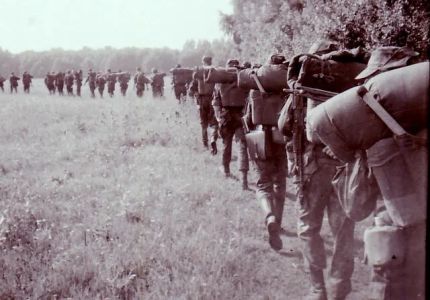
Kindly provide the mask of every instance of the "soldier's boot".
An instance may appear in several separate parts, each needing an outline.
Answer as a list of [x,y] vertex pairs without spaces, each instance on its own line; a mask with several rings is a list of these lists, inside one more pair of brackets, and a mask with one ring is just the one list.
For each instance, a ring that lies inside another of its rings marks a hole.
[[211,143],[211,153],[212,155],[216,155],[218,151],[217,148],[216,142],[214,141],[212,142]]
[[242,190],[247,190],[249,189],[248,184],[248,178],[247,173],[246,171],[242,171]]
[[323,270],[317,269],[315,269],[311,267],[310,270],[310,274],[311,288],[308,294],[305,299],[308,300],[327,300],[327,295],[325,286]]
[[266,224],[269,235],[269,243],[272,249],[276,250],[274,251],[280,251],[283,247],[283,243],[281,238],[280,237],[280,228],[278,223],[274,215],[270,214],[266,219]]
[[229,164],[223,164],[222,169],[224,176],[228,178],[229,177],[231,176]]

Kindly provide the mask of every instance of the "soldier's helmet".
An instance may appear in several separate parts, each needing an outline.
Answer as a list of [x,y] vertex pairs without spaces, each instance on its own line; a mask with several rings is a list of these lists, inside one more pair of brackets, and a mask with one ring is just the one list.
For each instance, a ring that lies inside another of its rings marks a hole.
[[137,71],[141,71],[141,68],[139,67],[136,68]]
[[152,73],[155,73],[153,74],[158,73],[158,70],[156,68],[152,68]]
[[107,72],[111,73],[111,69],[109,69],[111,68],[107,69]]
[[381,47],[376,49],[372,52],[368,62],[367,66],[361,73],[357,75],[355,79],[364,79],[373,75],[378,72],[381,72],[396,68],[403,67],[407,65],[410,59],[419,55],[419,53],[414,51],[411,49],[404,47],[386,46],[388,47]]
[[210,65],[212,64],[212,57],[208,56],[203,56],[202,58],[202,62],[205,64]]
[[91,69],[90,67],[89,72],[92,72],[92,68]]
[[271,64],[278,65],[283,63],[286,60],[284,55],[280,54],[276,53],[278,54],[273,54],[270,56],[268,61],[270,65]]
[[181,64],[177,64],[176,67],[177,68],[181,68]]
[[227,67],[239,67],[240,64],[238,60],[236,59],[228,59],[227,64],[226,62]]
[[312,45],[309,50],[309,54],[323,54],[338,50],[339,48],[339,44],[333,41],[327,40],[321,40],[312,44]]
[[15,75],[14,72],[11,72],[11,75]]

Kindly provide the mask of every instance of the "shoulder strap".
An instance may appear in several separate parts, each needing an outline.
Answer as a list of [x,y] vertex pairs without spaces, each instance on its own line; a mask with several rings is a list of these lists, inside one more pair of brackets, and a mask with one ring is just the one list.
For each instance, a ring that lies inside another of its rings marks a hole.
[[361,96],[363,100],[376,114],[387,126],[395,135],[403,135],[407,134],[403,127],[393,118],[373,96],[372,94],[368,92],[364,86],[361,86],[357,92]]
[[376,95],[368,91],[364,86],[360,86],[357,92],[358,94],[363,100],[375,113],[385,124],[393,133],[395,139],[404,138],[413,141],[416,145],[427,146],[427,139],[423,138],[410,134],[391,116],[379,102],[375,99]]

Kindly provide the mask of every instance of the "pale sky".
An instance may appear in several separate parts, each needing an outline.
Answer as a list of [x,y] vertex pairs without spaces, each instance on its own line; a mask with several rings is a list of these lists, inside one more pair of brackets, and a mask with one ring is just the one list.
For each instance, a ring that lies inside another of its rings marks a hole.
[[59,47],[65,49],[78,50],[85,46],[93,48],[99,48],[110,46],[117,48],[128,47],[168,47],[181,49],[185,41],[191,39],[212,39],[225,37],[219,27],[219,11],[226,13],[231,13],[232,7],[230,0],[0,0],[0,47],[15,53],[27,50],[41,51]]

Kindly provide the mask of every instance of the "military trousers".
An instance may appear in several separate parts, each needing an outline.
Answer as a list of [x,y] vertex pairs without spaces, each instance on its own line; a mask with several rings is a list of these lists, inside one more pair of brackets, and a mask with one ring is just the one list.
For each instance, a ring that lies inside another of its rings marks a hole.
[[[212,95],[198,95],[197,102],[199,105],[199,109],[200,121],[202,133],[202,141],[206,146],[208,142],[212,143],[216,142],[218,138],[218,124],[215,117],[213,108],[211,104],[212,99]],[[208,135],[208,129],[209,125],[212,129],[212,130],[209,142]]]
[[266,221],[268,216],[275,216],[276,221],[281,227],[286,193],[286,177],[287,173],[286,156],[286,149],[284,144],[277,144],[270,141],[270,151],[266,159],[255,159],[255,169],[258,177],[257,182],[256,197],[262,208],[264,215]]
[[121,93],[123,96],[126,96],[126,92],[128,88],[128,84],[126,83],[120,83],[120,87]]
[[328,157],[321,150],[317,150],[317,156],[315,152],[311,152],[312,158],[305,156],[305,162],[309,163],[305,167],[306,181],[304,187],[304,202],[297,201],[296,205],[298,212],[298,235],[303,244],[302,249],[306,272],[316,272],[325,269],[327,265],[327,261],[324,241],[321,236],[321,229],[325,212],[327,211],[328,220],[333,239],[332,252],[332,257],[329,269],[329,279],[330,287],[335,298],[344,299],[351,290],[351,278],[354,267],[354,257],[353,248],[355,223],[346,216],[341,207],[331,183],[331,180],[336,172],[336,167],[339,162]]
[[239,145],[239,171],[243,172],[247,172],[249,169],[249,161],[248,157],[246,140],[244,131],[241,120],[243,114],[242,112],[243,108],[237,107],[239,108],[233,107],[235,108],[222,108],[221,116],[221,120],[219,125],[220,129],[220,133],[223,143],[223,151],[222,162],[224,167],[229,170],[229,166],[231,161],[233,140],[235,137]]
[[174,93],[177,100],[180,101],[182,96],[185,99],[187,92],[185,84],[183,85],[176,84],[178,85],[174,85]]

